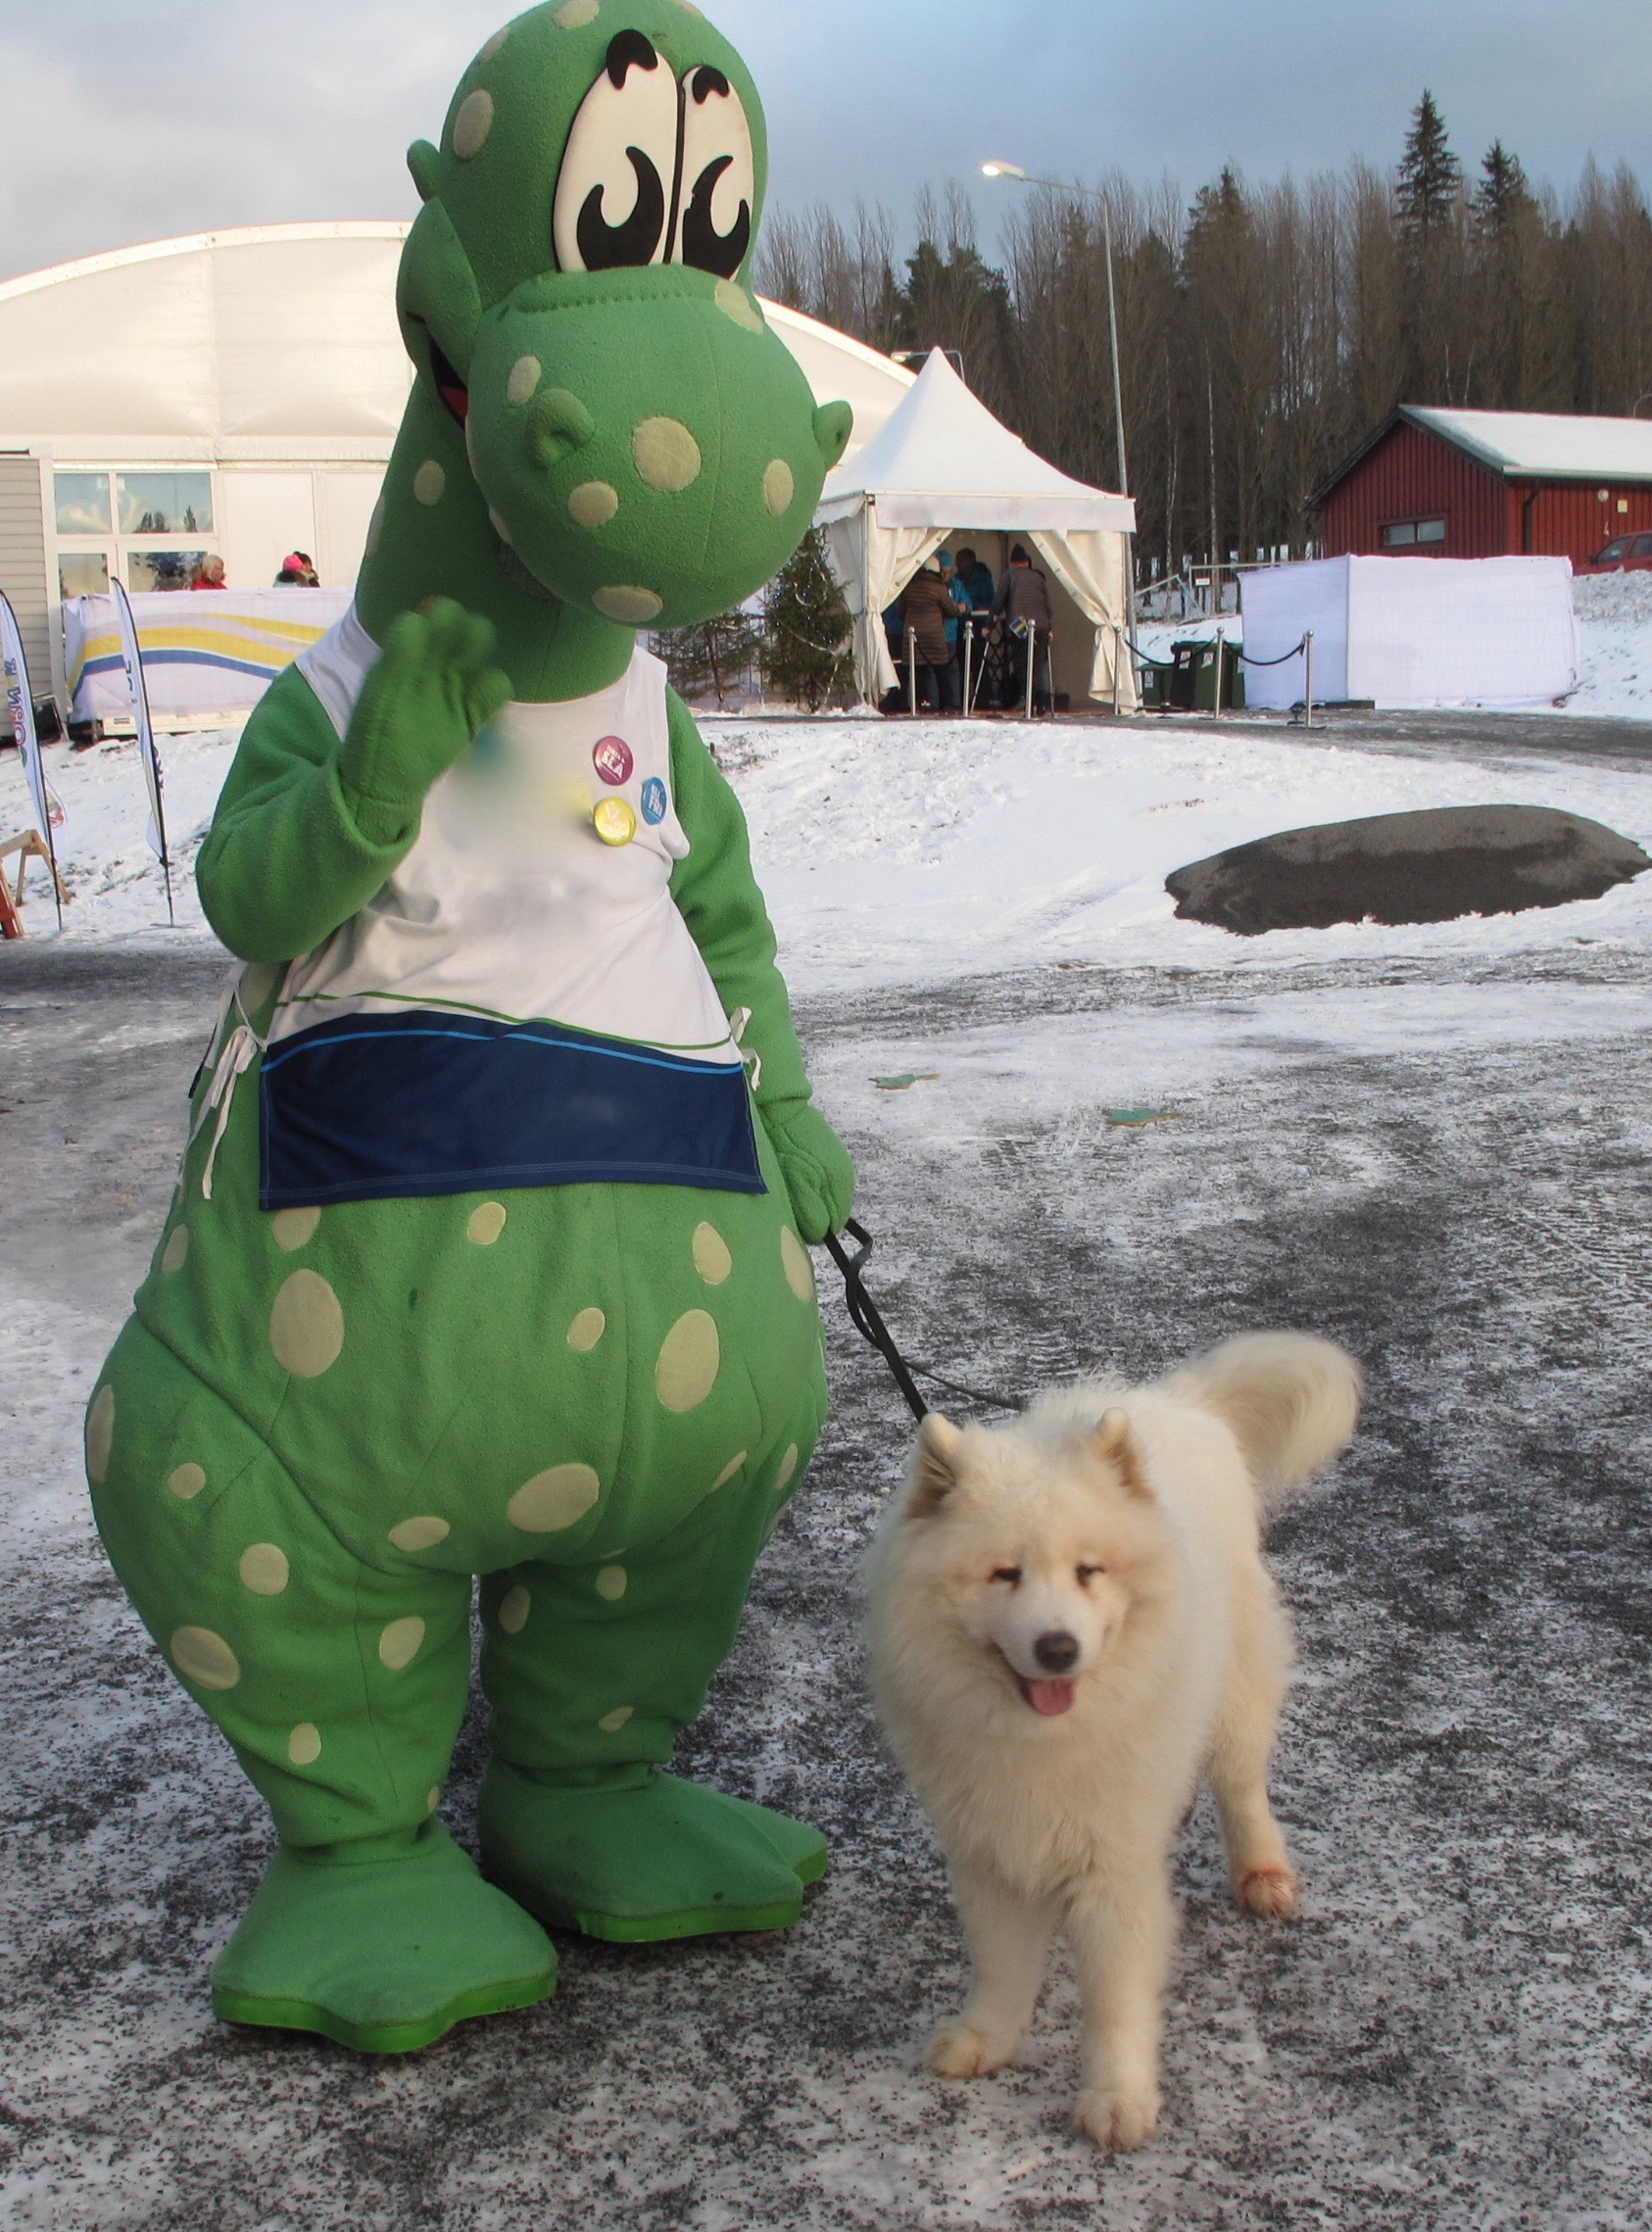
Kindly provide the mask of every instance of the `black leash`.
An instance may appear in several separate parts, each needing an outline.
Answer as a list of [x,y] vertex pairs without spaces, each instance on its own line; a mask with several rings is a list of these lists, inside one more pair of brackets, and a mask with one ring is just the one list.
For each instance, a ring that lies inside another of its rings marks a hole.
[[882,1356],[915,1419],[921,1422],[930,1409],[915,1383],[915,1376],[931,1381],[941,1388],[996,1409],[1019,1412],[1024,1406],[1019,1400],[951,1381],[929,1367],[904,1359],[864,1286],[861,1274],[873,1251],[873,1237],[856,1220],[849,1219],[842,1232],[859,1244],[851,1255],[844,1248],[840,1235],[828,1233],[824,1242],[843,1276],[848,1311],[856,1330]]

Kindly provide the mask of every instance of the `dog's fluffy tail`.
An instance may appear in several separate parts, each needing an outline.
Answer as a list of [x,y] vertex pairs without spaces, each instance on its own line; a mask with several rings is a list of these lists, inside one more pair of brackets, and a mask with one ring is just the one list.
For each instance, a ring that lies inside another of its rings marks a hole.
[[1275,1511],[1345,1448],[1353,1433],[1362,1394],[1362,1376],[1356,1362],[1336,1344],[1316,1336],[1289,1333],[1241,1334],[1190,1361],[1165,1383],[1171,1391],[1222,1419],[1233,1432],[1251,1473],[1264,1513]]

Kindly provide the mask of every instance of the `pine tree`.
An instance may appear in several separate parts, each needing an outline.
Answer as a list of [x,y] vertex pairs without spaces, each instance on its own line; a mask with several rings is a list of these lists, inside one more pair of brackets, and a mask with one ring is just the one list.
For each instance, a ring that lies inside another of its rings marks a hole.
[[1414,254],[1443,229],[1452,214],[1461,185],[1461,164],[1448,145],[1445,126],[1430,91],[1426,87],[1414,115],[1398,175],[1396,207],[1401,237]]
[[812,712],[852,686],[853,666],[850,649],[850,619],[843,595],[829,567],[820,529],[812,527],[770,586],[766,603],[766,634],[761,655],[767,686],[786,701],[803,704]]
[[1502,148],[1500,139],[1493,142],[1482,161],[1482,175],[1473,195],[1472,208],[1477,228],[1482,236],[1506,234],[1526,212],[1534,206],[1529,182],[1519,159]]
[[713,693],[721,708],[731,686],[751,664],[762,642],[762,625],[752,615],[737,608],[689,626],[657,633],[654,640],[658,655],[664,658],[670,685],[689,702]]

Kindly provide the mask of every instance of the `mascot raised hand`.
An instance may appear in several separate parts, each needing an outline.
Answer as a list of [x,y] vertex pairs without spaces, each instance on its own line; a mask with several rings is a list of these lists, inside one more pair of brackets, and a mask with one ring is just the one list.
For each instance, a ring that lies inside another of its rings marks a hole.
[[[850,1213],[852,1169],[811,1099],[738,804],[636,629],[695,622],[749,596],[796,547],[850,431],[847,405],[820,406],[752,295],[750,266],[766,168],[761,109],[742,61],[685,0],[558,0],[522,15],[484,45],[455,94],[440,144],[410,151],[422,205],[401,262],[397,310],[416,373],[350,614],[274,684],[249,722],[198,868],[206,913],[244,970],[202,1068],[180,1187],[148,1276],[88,1406],[87,1460],[100,1530],[123,1584],[183,1685],[219,1726],[273,1814],[279,1847],[212,1977],[218,2014],[393,2053],[551,1992],[556,1961],[542,1922],[628,1942],[788,1925],[827,1859],[818,1831],[663,1771],[734,1638],[754,1558],[806,1467],[827,1399],[808,1243]],[[468,1688],[472,1577],[478,1576],[492,1754],[480,1799],[481,1873],[445,1830],[437,1809]]]

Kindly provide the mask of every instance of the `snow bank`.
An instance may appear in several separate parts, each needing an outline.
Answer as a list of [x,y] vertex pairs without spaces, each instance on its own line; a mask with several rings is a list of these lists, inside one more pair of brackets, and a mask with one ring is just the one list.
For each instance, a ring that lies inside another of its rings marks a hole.
[[1174,867],[1276,831],[1317,822],[1432,806],[1514,801],[1555,806],[1600,820],[1645,846],[1652,840],[1652,785],[1638,775],[1557,759],[1492,771],[1469,761],[1311,743],[1260,724],[1220,730],[1188,724],[838,723],[816,727],[732,720],[707,726],[740,790],[788,976],[810,993],[1067,962],[1239,970],[1289,960],[1534,949],[1579,939],[1642,944],[1652,927],[1652,875],[1594,900],[1516,915],[1398,928],[1362,924],[1243,938],[1176,917],[1162,881]]
[[1567,711],[1652,719],[1652,571],[1580,577],[1574,581],[1574,599],[1579,629],[1581,684],[1565,707]]
[[[1525,801],[1583,813],[1652,848],[1652,786],[1636,774],[1555,759],[1493,771],[1467,760],[1312,743],[1273,725],[959,723],[839,719],[814,723],[732,717],[704,724],[747,807],[758,869],[791,979],[810,992],[1070,962],[1243,969],[1265,960],[1536,948],[1580,938],[1640,943],[1652,925],[1652,876],[1594,900],[1520,915],[1407,928],[1355,925],[1244,939],[1176,918],[1162,882],[1171,869],[1238,844],[1304,824],[1436,805]],[[161,872],[143,838],[144,795],[130,742],[47,758],[69,815],[62,841],[66,879],[74,895],[65,933],[77,939],[167,933]],[[207,938],[192,866],[233,752],[234,731],[164,742],[178,933]],[[32,820],[15,753],[0,759],[0,826],[24,827]],[[24,916],[34,934],[50,931],[52,913],[39,883]]]
[[[111,938],[170,929],[161,865],[146,840],[147,801],[135,740],[127,737],[77,752],[55,746],[45,752],[48,780],[64,805],[66,818],[56,837],[59,865],[73,901],[65,911],[65,935]],[[195,889],[194,864],[238,741],[239,727],[159,738],[176,927],[188,936],[210,937]],[[0,836],[33,826],[36,816],[16,752],[0,753]],[[56,923],[40,863],[30,863],[24,889],[24,922],[30,936],[47,931]]]

